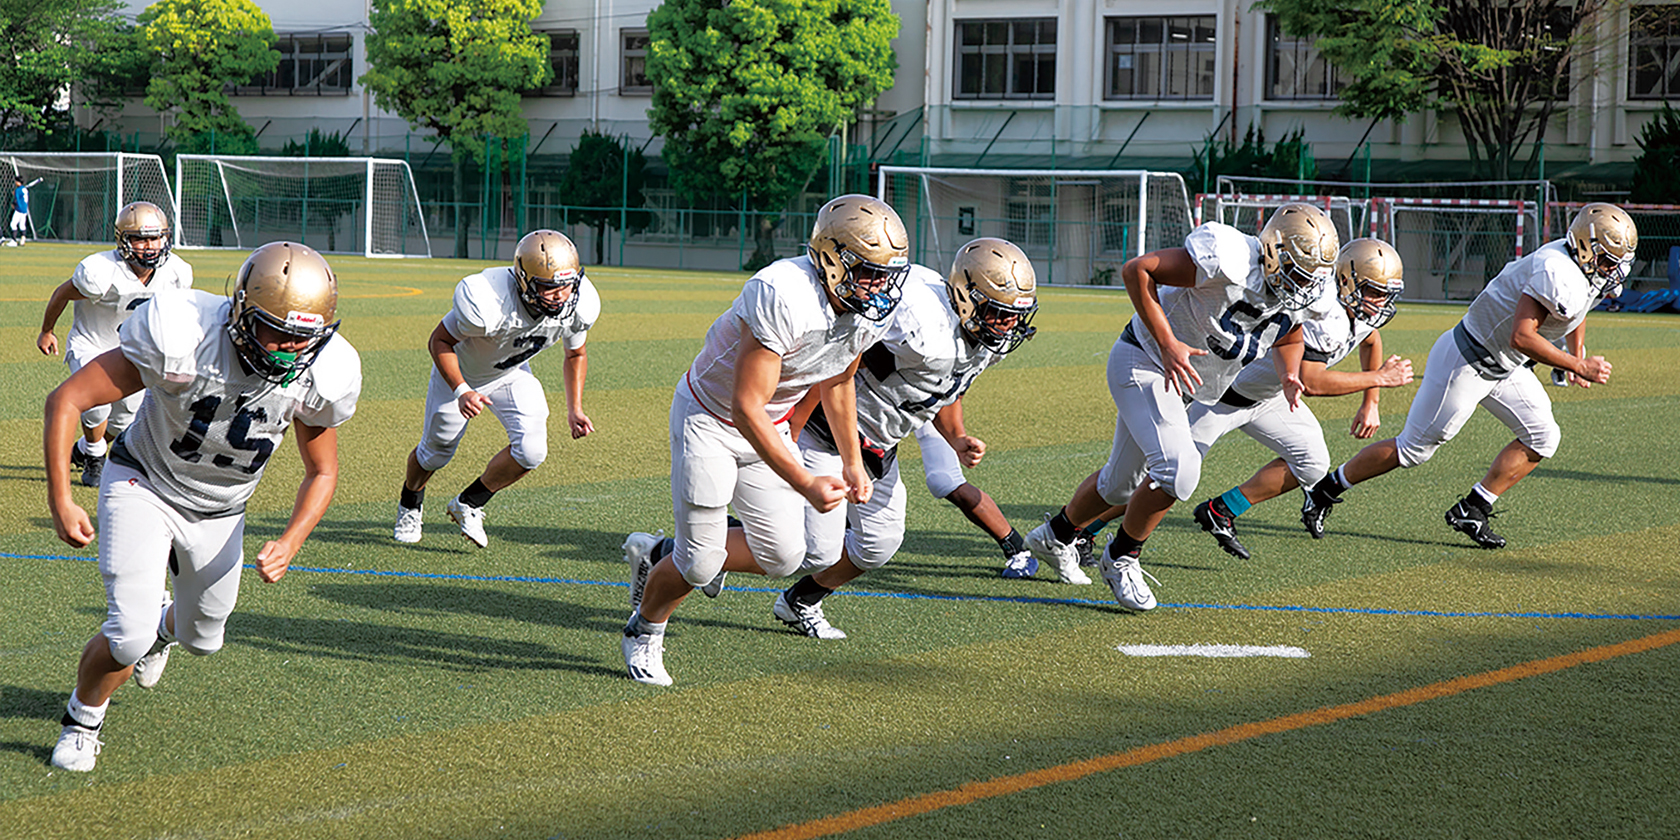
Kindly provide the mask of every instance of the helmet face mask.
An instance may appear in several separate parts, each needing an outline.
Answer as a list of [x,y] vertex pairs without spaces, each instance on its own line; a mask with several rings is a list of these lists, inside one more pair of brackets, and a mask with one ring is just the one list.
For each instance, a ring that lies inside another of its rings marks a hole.
[[1327,213],[1313,205],[1294,203],[1277,208],[1260,233],[1262,267],[1267,288],[1290,310],[1299,310],[1311,305],[1334,277],[1340,239]]
[[881,321],[890,315],[902,296],[902,285],[909,271],[908,234],[896,212],[884,202],[866,195],[845,195],[831,200],[818,211],[806,252],[822,276],[825,286],[847,309],[873,321]]
[[[576,248],[570,239],[557,231],[543,229],[526,234],[516,246],[513,269],[521,303],[533,318],[565,317],[575,309],[584,275]],[[551,296],[555,290],[564,290],[557,296]]]
[[1619,294],[1619,288],[1628,276],[1638,248],[1637,226],[1625,211],[1612,204],[1596,202],[1584,205],[1571,222],[1566,235],[1569,249],[1595,292],[1608,296]]
[[[119,256],[131,265],[150,269],[155,268],[166,259],[171,249],[169,220],[166,214],[154,204],[144,201],[135,201],[121,208],[113,224],[113,228]],[[135,247],[137,243],[159,240],[159,246],[154,250],[141,250]]]
[[277,242],[261,246],[249,256],[238,272],[227,329],[238,355],[250,371],[275,384],[289,385],[308,369],[339,326],[336,316],[337,280],[323,257],[312,249],[297,243]]
[[1351,317],[1366,322],[1376,329],[1386,325],[1396,312],[1396,301],[1404,290],[1402,261],[1393,247],[1375,238],[1354,239],[1341,249],[1336,266],[1336,279],[1339,301]]
[[1030,261],[1018,247],[1004,239],[980,238],[961,247],[946,280],[947,292],[965,338],[1003,356],[1017,348],[1037,332],[1030,324],[1038,308],[1036,297],[1036,276]]

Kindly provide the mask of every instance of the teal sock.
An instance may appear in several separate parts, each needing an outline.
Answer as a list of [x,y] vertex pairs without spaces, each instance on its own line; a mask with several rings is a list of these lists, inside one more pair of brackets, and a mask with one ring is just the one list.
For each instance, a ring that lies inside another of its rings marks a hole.
[[1248,499],[1244,496],[1239,487],[1233,487],[1219,497],[1233,518],[1238,517],[1253,506]]

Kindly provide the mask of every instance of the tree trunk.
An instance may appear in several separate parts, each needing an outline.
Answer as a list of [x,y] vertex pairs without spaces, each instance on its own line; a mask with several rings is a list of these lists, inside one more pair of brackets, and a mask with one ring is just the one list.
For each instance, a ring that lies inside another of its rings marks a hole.
[[467,258],[468,220],[464,199],[465,187],[465,161],[459,153],[452,153],[453,177],[453,192],[455,203],[455,219],[456,223],[454,257],[460,259]]
[[755,233],[755,249],[744,270],[755,271],[773,262],[778,258],[775,251],[774,234],[781,221],[780,217],[760,212]]
[[595,227],[595,265],[605,265],[604,253],[607,227],[606,221],[604,219],[596,221]]

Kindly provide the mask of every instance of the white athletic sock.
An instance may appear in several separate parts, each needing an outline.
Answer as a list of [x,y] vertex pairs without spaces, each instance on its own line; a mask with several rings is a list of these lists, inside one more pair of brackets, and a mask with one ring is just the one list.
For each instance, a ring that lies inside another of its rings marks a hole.
[[79,445],[84,454],[95,458],[104,457],[108,450],[108,443],[102,438],[93,442],[89,442],[85,437],[80,441]]
[[67,714],[79,724],[90,729],[96,729],[101,726],[109,704],[109,700],[98,706],[89,706],[82,703],[74,690],[67,705]]

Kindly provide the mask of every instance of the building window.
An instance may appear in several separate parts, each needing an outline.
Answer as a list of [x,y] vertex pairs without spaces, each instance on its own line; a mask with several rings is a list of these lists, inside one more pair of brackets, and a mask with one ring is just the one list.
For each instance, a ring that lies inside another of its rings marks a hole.
[[1195,17],[1131,17],[1107,19],[1106,98],[1149,100],[1213,100],[1215,81],[1216,18],[1211,16]]
[[1056,58],[1056,20],[1052,18],[956,21],[955,90],[953,96],[958,99],[1054,99],[1055,90]]
[[235,87],[232,92],[243,95],[270,95],[337,96],[348,95],[352,81],[351,36],[347,34],[291,34],[278,36],[275,48],[282,56],[274,71],[260,75],[246,84]]
[[1680,97],[1680,5],[1636,6],[1630,14],[1629,45],[1629,83],[1628,98],[1636,100],[1666,100]]
[[1335,66],[1325,59],[1314,46],[1315,38],[1293,36],[1284,31],[1276,18],[1268,18],[1267,92],[1270,100],[1335,100],[1347,82]]
[[652,85],[646,74],[646,62],[650,35],[647,29],[623,29],[621,33],[621,77],[620,94],[652,94]]
[[534,95],[547,96],[575,96],[578,88],[579,64],[579,33],[574,30],[558,30],[554,31],[538,31],[538,35],[546,35],[549,40],[549,60],[553,76],[546,85],[530,92]]

